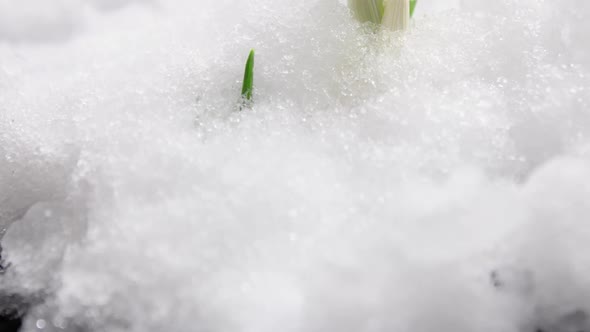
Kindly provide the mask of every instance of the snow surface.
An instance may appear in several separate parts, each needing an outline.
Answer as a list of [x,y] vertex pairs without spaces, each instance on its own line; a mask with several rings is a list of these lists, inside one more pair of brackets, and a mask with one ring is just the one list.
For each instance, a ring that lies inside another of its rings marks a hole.
[[[590,45],[590,3],[586,0],[420,0],[412,29],[406,33],[376,33],[352,20],[343,0],[264,1],[260,0],[168,0],[164,1],[0,0],[0,228],[6,229],[3,257],[13,265],[0,279],[0,292],[42,299],[27,315],[24,331],[64,331],[349,332],[512,331],[578,332],[590,330]],[[243,66],[250,48],[256,48],[255,104],[252,110],[237,112]]]

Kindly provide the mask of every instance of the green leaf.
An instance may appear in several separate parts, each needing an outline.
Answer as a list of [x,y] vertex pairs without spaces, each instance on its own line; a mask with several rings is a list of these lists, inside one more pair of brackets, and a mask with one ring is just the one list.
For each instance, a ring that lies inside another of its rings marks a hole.
[[254,75],[254,66],[255,52],[253,48],[249,54],[248,59],[246,63],[243,83],[242,90],[242,97],[249,102],[252,98],[253,91]]
[[410,0],[410,17],[412,17],[414,13],[415,8],[418,0]]

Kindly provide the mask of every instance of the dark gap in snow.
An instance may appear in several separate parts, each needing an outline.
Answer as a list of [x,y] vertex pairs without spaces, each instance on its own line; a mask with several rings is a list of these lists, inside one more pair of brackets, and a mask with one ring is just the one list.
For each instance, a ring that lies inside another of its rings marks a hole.
[[26,300],[20,296],[11,294],[4,294],[0,293],[0,332],[8,332],[19,331],[22,325],[24,317],[26,313],[28,305],[26,304]]
[[[0,291],[0,332],[19,332],[23,324],[23,320],[30,306],[30,302],[27,299],[20,295],[14,294],[7,294]],[[2,256],[2,247],[0,243],[0,279],[5,274],[11,265],[4,260]]]
[[13,332],[19,331],[22,325],[22,316],[17,316],[0,314],[0,331],[5,332]]

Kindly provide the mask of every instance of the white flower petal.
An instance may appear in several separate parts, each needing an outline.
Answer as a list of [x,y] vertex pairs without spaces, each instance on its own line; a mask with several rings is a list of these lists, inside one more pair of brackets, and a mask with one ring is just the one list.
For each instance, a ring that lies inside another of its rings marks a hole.
[[382,21],[382,25],[394,31],[407,29],[409,27],[410,19],[410,0],[385,0],[384,7],[384,12]]

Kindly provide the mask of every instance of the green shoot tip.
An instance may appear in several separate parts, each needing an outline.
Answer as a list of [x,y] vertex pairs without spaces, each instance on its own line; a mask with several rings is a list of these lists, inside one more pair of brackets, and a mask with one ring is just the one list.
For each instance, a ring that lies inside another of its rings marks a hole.
[[250,101],[252,98],[253,91],[254,73],[254,69],[255,51],[253,48],[250,52],[246,63],[243,83],[242,90],[242,96],[246,101]]

